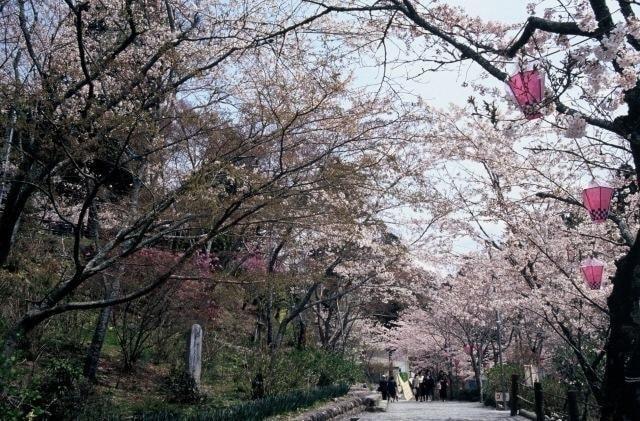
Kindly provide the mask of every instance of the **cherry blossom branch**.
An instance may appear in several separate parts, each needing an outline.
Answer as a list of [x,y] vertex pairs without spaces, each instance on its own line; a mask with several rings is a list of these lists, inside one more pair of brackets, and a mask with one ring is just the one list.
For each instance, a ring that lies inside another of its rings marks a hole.
[[588,37],[595,37],[599,34],[595,32],[584,31],[574,22],[562,22],[552,21],[533,16],[528,18],[521,35],[518,39],[514,41],[512,45],[501,53],[506,56],[511,58],[514,57],[519,50],[526,45],[529,40],[534,34],[536,30],[541,30],[545,32],[553,33],[561,35],[572,35]]
[[[624,241],[627,246],[631,247],[635,243],[635,239],[629,227],[625,221],[620,217],[613,212],[609,212],[608,219],[612,220],[617,226]],[[558,196],[551,193],[539,192],[535,195],[543,199],[549,198],[566,203],[571,205],[580,207],[584,209],[584,205],[576,200],[571,198],[567,198]]]
[[594,126],[619,134],[624,137],[624,131],[614,122],[606,120],[593,117],[585,114],[575,109],[569,107],[562,103],[559,98],[555,98],[554,102],[556,107],[556,110],[560,113],[579,117],[583,119],[588,123]]

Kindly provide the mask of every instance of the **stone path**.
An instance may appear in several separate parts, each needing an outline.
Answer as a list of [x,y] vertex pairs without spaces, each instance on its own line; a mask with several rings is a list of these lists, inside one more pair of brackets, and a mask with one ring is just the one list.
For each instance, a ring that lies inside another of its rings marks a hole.
[[520,416],[512,417],[509,416],[509,411],[500,411],[471,402],[431,402],[399,401],[389,404],[387,412],[373,413],[363,413],[340,419],[343,421],[355,420],[362,421],[389,421],[393,420],[402,421],[471,421],[502,420],[521,421],[526,419]]

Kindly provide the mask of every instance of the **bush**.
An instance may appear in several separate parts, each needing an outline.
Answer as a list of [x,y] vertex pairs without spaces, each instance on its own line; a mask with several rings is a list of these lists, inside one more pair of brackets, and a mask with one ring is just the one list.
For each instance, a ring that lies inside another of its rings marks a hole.
[[458,400],[464,401],[477,402],[479,399],[479,390],[472,390],[462,389],[458,391],[456,391],[454,397]]
[[173,410],[139,413],[134,416],[134,420],[143,421],[186,420],[191,421],[233,421],[237,420],[250,421],[259,421],[268,417],[310,406],[319,401],[334,398],[346,394],[349,389],[349,385],[341,384],[304,390],[294,391],[284,394],[246,402],[226,408],[204,410],[191,415],[181,414]]
[[27,413],[32,410],[34,416],[39,416],[43,414],[42,410],[38,408],[33,408],[28,405],[38,397],[37,391],[30,387],[18,387],[17,382],[21,375],[14,365],[14,359],[8,360],[0,357],[0,388],[5,392],[0,395],[0,414],[7,420],[22,420]]
[[166,378],[163,386],[163,390],[167,396],[169,402],[175,403],[188,404],[201,402],[204,398],[204,395],[200,393],[198,386],[194,379],[184,370],[173,370],[171,374]]
[[241,354],[232,349],[221,348],[207,359],[203,374],[208,385],[212,385],[215,389],[212,399],[216,400],[223,396],[225,401],[234,400],[247,400],[252,398],[253,392],[252,382],[258,374],[262,373],[262,390],[265,396],[279,395],[288,390],[300,390],[340,383],[353,384],[363,380],[363,372],[361,366],[355,359],[343,354],[316,349],[290,350],[282,350],[272,354],[262,353],[257,349],[251,349],[255,352]]
[[524,372],[522,367],[517,364],[507,363],[502,365],[496,365],[486,371],[485,376],[486,374],[487,379],[483,385],[484,389],[484,404],[490,406],[494,406],[496,403],[494,398],[497,391],[501,391],[502,387],[502,377],[503,375],[506,389],[506,393],[510,391],[511,383],[511,376],[517,373],[521,382],[524,378]]
[[34,403],[34,407],[39,407],[44,409],[49,418],[54,419],[70,419],[77,415],[81,409],[81,404],[89,394],[91,385],[86,381],[75,363],[68,360],[58,360],[54,359],[46,366],[44,375],[37,384],[37,388],[39,396]]
[[352,384],[362,380],[362,370],[358,363],[344,356],[343,354],[316,349],[307,349],[303,350],[292,350],[279,353],[255,362],[259,365],[254,368],[254,372],[264,372],[265,392],[267,396],[279,394],[286,390],[299,389],[306,389],[316,386],[320,387],[340,383]]

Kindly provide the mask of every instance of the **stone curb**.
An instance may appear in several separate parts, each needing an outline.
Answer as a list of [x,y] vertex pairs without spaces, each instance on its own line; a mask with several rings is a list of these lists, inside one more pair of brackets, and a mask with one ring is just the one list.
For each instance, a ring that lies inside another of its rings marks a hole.
[[[343,415],[359,413],[364,410],[371,411],[380,411],[379,407],[380,397],[379,393],[373,393],[366,389],[351,389],[342,401],[334,402],[329,402],[322,407],[300,415],[292,419],[292,421],[323,421],[330,420]],[[385,404],[384,410],[387,409]]]

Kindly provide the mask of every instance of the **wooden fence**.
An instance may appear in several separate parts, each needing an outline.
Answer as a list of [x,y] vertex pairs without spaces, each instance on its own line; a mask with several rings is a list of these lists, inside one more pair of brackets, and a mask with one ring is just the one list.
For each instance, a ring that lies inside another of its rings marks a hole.
[[[522,415],[536,421],[545,421],[545,415],[549,415],[555,419],[561,419],[571,421],[584,421],[590,419],[597,419],[600,411],[600,407],[579,394],[577,390],[568,390],[565,396],[560,396],[544,391],[541,383],[537,382],[533,383],[533,388],[518,381],[520,376],[513,374],[511,380],[511,384],[509,401],[511,416]],[[545,407],[545,402],[553,402],[553,411]],[[532,411],[525,410],[524,407],[532,408]]]

